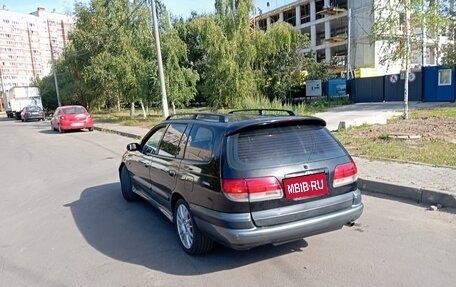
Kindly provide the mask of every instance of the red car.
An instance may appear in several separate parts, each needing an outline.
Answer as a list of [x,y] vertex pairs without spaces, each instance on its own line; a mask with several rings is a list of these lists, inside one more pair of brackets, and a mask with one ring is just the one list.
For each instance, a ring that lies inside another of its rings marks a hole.
[[64,106],[58,107],[55,111],[51,120],[51,129],[56,130],[62,133],[68,130],[74,130],[87,129],[92,132],[94,124],[93,118],[83,106],[74,105],[70,106]]

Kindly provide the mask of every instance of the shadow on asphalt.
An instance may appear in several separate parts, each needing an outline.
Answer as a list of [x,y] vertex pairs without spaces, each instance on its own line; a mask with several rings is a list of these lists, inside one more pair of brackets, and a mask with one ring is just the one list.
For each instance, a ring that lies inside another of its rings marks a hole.
[[121,197],[120,183],[111,183],[86,189],[81,193],[80,199],[65,206],[70,208],[76,224],[86,241],[94,248],[100,252],[117,260],[140,265],[162,272],[178,275],[195,275],[215,272],[236,268],[293,252],[300,252],[309,245],[304,239],[278,246],[267,245],[246,251],[237,251],[218,245],[208,254],[194,257],[187,255],[181,248],[173,225],[166,217],[153,207],[144,201],[133,203],[128,203]]

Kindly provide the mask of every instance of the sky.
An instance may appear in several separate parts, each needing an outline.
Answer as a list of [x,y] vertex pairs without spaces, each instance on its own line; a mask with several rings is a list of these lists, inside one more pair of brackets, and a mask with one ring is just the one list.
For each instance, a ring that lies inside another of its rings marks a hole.
[[[67,12],[72,12],[74,4],[74,0],[0,0],[0,9],[4,4],[9,11],[24,13],[28,13],[36,11],[38,7],[46,8],[46,11],[51,11],[55,10],[60,13],[67,14]],[[208,12],[209,13],[214,12],[214,4],[215,0],[162,0],[162,1],[171,13],[176,16],[182,16],[185,18],[190,16],[192,11],[200,13]],[[295,0],[255,0],[255,5],[264,12],[266,12],[289,3],[297,1]],[[79,0],[82,2],[87,2],[90,0]],[[269,7],[266,5],[269,1]]]

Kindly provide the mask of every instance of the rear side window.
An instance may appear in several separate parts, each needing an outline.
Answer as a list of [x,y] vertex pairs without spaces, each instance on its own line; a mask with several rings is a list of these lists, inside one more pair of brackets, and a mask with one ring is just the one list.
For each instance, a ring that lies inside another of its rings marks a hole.
[[212,158],[212,154],[214,138],[214,132],[210,129],[203,126],[195,125],[191,131],[190,136],[188,140],[187,147],[185,153],[185,159],[199,161],[208,161]]
[[188,126],[185,124],[171,124],[166,131],[165,135],[164,135],[159,148],[158,154],[161,155],[171,157],[175,157],[180,154],[182,154],[181,151],[185,147],[180,144],[186,128]]
[[230,164],[237,169],[267,167],[324,160],[346,155],[345,152],[338,143],[329,133],[325,128],[312,126],[299,125],[295,126],[279,127],[260,129],[244,132],[230,136],[227,142],[227,153]]

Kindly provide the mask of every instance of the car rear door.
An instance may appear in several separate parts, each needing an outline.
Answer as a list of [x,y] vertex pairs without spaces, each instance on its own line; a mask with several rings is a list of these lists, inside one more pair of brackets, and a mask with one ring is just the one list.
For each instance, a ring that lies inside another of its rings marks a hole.
[[[254,187],[258,186],[266,190],[256,195],[250,194],[249,199],[252,218],[257,226],[269,226],[308,218],[350,207],[353,201],[353,197],[350,191],[356,189],[356,181],[340,187],[333,187],[334,170],[339,166],[353,161],[345,150],[324,126],[316,125],[312,122],[308,124],[304,123],[281,124],[275,123],[245,130],[230,136],[227,142],[227,160],[224,170],[231,171],[223,173],[225,178],[243,178],[248,185]],[[277,186],[282,189],[282,193],[271,196],[273,189],[277,190]],[[271,185],[271,192],[267,191],[269,185]]]
[[168,207],[171,195],[176,186],[180,163],[184,153],[186,141],[186,132],[188,125],[185,123],[170,123],[167,128],[160,143],[157,151],[154,155],[149,169],[149,173],[151,186],[151,196],[162,205],[163,205]]

